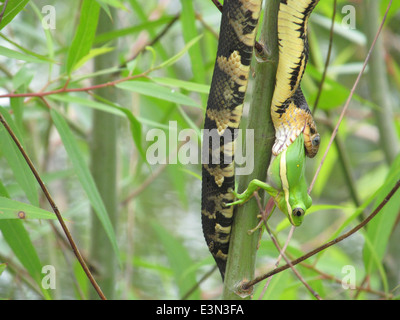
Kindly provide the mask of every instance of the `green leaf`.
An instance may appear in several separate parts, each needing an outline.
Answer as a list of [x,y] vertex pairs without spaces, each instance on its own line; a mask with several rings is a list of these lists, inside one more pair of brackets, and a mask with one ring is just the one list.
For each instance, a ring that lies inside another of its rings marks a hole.
[[1,46],[0,47],[0,56],[4,56],[7,57],[11,59],[20,60],[28,62],[37,63],[45,63],[47,62],[46,59],[40,59],[34,56],[29,55]]
[[[174,275],[175,281],[179,289],[180,296],[183,296],[197,283],[194,271],[191,267],[193,263],[187,250],[183,245],[181,241],[177,239],[159,224],[155,221],[151,221],[151,224],[160,242],[163,246],[170,265]],[[199,299],[200,297],[198,288],[189,298],[192,299]]]
[[32,80],[34,76],[34,73],[24,65],[14,76],[12,80],[14,91],[15,91],[21,87],[19,86],[27,86]]
[[[0,30],[4,28],[7,24],[11,22],[16,15],[23,9],[29,1],[30,0],[9,0],[5,11],[2,18],[0,25]],[[2,0],[3,4],[0,7],[0,13],[3,9],[4,3],[4,0]]]
[[[397,218],[400,207],[400,194],[398,191],[372,221],[368,223],[366,235],[370,243],[370,245],[364,247],[363,255],[365,267],[368,274],[377,269],[376,257],[380,262],[382,260],[386,251],[389,239]],[[393,187],[395,183],[399,178],[400,174],[400,154],[395,160],[392,165],[384,185],[380,189],[376,199],[375,206],[376,208],[380,204]]]
[[49,98],[56,101],[60,101],[73,104],[77,104],[79,105],[88,107],[106,112],[119,116],[124,116],[123,112],[117,109],[111,107],[103,103],[98,102],[91,99],[88,99],[77,96],[74,96],[66,94],[62,94],[58,95],[54,95]]
[[[0,219],[0,230],[3,237],[15,255],[31,276],[39,285],[41,281],[41,270],[42,266],[35,248],[32,243],[24,225],[23,220],[17,219],[10,220],[6,219]],[[4,203],[8,200],[13,201],[9,199],[8,193],[0,180],[0,199],[7,199],[1,203]],[[28,212],[31,216],[31,210],[36,211],[39,209],[23,203],[18,203],[18,209],[24,208],[24,213]],[[48,292],[43,289],[42,291],[46,299],[50,297]],[[52,217],[56,217],[53,213]],[[1,266],[0,268],[0,276],[1,274]]]
[[[366,47],[366,37],[359,28],[355,29],[345,28],[342,27],[341,22],[336,21],[334,27],[334,31],[335,35],[342,37],[347,40],[362,47]],[[325,29],[330,31],[331,25],[331,17],[326,17],[315,12],[310,17],[312,22]]]
[[144,161],[147,162],[144,150],[142,146],[142,127],[141,123],[133,114],[129,109],[120,106],[97,95],[95,95],[95,98],[101,101],[102,101],[113,110],[118,110],[125,115],[128,120],[130,124],[130,129],[133,140],[137,149],[138,149],[139,153]]
[[[25,64],[15,75],[12,80],[15,94],[16,93],[26,92],[30,82],[33,78],[33,74],[30,74]],[[25,127],[23,123],[23,114],[25,110],[24,98],[19,97],[17,98],[10,99],[10,105],[14,118],[14,122],[16,127],[23,132],[25,131]]]
[[51,298],[50,297],[49,293],[41,287],[42,273],[41,275],[42,265],[37,254],[37,253],[21,220],[0,220],[0,230],[4,238],[12,250],[14,254],[25,268],[37,284],[42,288],[42,292],[47,299]]
[[90,52],[96,32],[98,21],[100,9],[100,5],[94,0],[86,0],[82,2],[80,14],[80,21],[73,40],[69,50],[66,68],[68,75],[74,70],[74,68],[79,61]]
[[[398,1],[393,1],[390,8],[389,13],[388,11],[387,21],[390,21],[392,17],[399,13],[400,7],[400,2]],[[380,13],[382,17],[385,13],[388,5],[388,1],[381,1],[380,4]]]
[[53,213],[35,206],[30,205],[25,203],[0,196],[0,220],[7,219],[20,219],[24,220],[29,219],[56,219],[56,215]]
[[150,79],[159,84],[171,87],[175,87],[187,90],[187,91],[208,94],[210,90],[210,86],[208,85],[187,81],[171,78],[164,78],[154,77]]
[[[53,63],[57,62],[55,60],[51,59],[46,56],[41,55],[36,53],[35,52],[23,47],[14,41],[13,41],[2,34],[0,34],[1,39],[2,38],[13,45],[14,46],[27,55],[29,60],[29,57],[33,57],[38,59],[45,63],[49,62]],[[27,58],[23,59],[23,58],[19,60],[24,60]],[[17,52],[17,54],[22,54],[18,52]],[[36,60],[31,61],[34,62],[36,62]]]
[[140,122],[133,114],[129,109],[119,106],[96,95],[95,94],[96,99],[103,101],[103,103],[89,99],[68,95],[55,95],[50,98],[55,100],[60,101],[77,104],[99,110],[107,112],[119,116],[126,117],[130,124],[130,128],[133,140],[137,148],[143,159],[145,159],[145,153],[142,146],[142,126]]
[[[319,98],[318,108],[325,110],[329,110],[341,106],[345,102],[349,95],[350,91],[346,88],[337,82],[333,80],[326,76],[323,89]],[[322,75],[316,68],[311,65],[307,66],[307,73],[314,79],[319,82],[321,81]],[[317,90],[313,90],[313,93],[309,94],[309,99],[310,105],[313,105],[316,99],[317,94],[318,94]]]
[[[44,57],[47,60],[51,62],[55,62],[54,59],[54,53],[55,55],[54,48],[54,43],[51,30],[50,28],[43,28],[43,32],[44,32],[46,38],[46,42],[48,53],[48,58]],[[29,4],[39,20],[42,21],[45,19],[41,11],[38,7],[32,0]],[[49,65],[50,68],[49,73],[51,73],[52,68],[52,64]],[[38,58],[42,58],[43,56],[38,56]],[[46,17],[48,14],[52,14],[50,13],[46,13]]]
[[[30,203],[36,206],[39,206],[39,200],[37,190],[37,181],[21,153],[5,128],[1,124],[0,129],[0,149],[7,161],[11,169],[18,184],[24,192]],[[20,144],[24,145],[20,134],[12,119],[6,110],[0,107],[0,111],[3,116],[10,127],[19,140]]]
[[162,63],[153,69],[158,69],[165,68],[175,63],[191,48],[196,45],[198,41],[202,38],[202,35],[199,35],[188,42],[181,51],[180,51],[175,55]]
[[118,9],[121,9],[126,11],[128,10],[120,0],[96,0],[100,3],[103,3],[107,5],[109,5]]
[[173,17],[162,17],[160,19],[143,23],[138,25],[108,32],[97,35],[94,41],[95,44],[106,42],[121,37],[137,33],[144,30],[149,31],[155,28],[166,24],[173,20]]
[[2,273],[5,269],[6,269],[7,265],[6,263],[1,263],[0,266],[0,277]]
[[171,184],[171,188],[176,191],[180,200],[180,201],[185,209],[188,209],[187,184],[187,178],[183,171],[180,169],[184,166],[180,164],[176,165],[173,165],[167,166],[167,172],[170,177]]
[[199,104],[189,97],[183,94],[172,89],[167,88],[153,83],[148,82],[136,81],[125,81],[127,82],[118,83],[116,86],[121,89],[130,91],[163,100],[168,101],[179,104],[200,108]]
[[73,69],[74,70],[78,69],[84,65],[85,63],[99,55],[105,54],[114,50],[114,48],[111,48],[106,47],[102,48],[95,48],[90,50],[88,54],[81,58],[75,65]]
[[88,167],[85,162],[79,149],[77,143],[64,118],[56,111],[53,108],[50,112],[52,118],[55,126],[62,140],[67,153],[72,163],[74,169],[82,186],[88,197],[90,202],[108,237],[113,247],[116,256],[120,259],[116,238],[112,224],[110,220],[106,209]]
[[[196,14],[193,5],[193,1],[181,0],[182,11],[181,12],[180,19],[182,26],[182,32],[185,43],[189,44],[192,40],[198,37],[198,34],[195,23],[196,23]],[[203,59],[202,55],[202,51],[199,44],[196,43],[190,48],[189,53],[193,75],[195,82],[204,83],[205,79],[205,72]]]

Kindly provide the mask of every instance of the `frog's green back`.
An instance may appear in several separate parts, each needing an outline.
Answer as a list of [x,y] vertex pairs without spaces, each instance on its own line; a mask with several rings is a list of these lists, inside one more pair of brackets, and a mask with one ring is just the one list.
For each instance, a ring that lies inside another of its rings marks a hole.
[[268,175],[271,182],[276,189],[282,190],[281,177],[284,171],[290,185],[298,183],[302,176],[304,176],[305,168],[305,158],[304,141],[303,134],[300,134],[291,145],[287,148],[285,156],[286,156],[286,168],[281,168],[281,159],[283,152],[279,154],[273,159],[269,169]]
[[312,201],[307,192],[307,185],[305,177],[305,162],[306,158],[304,146],[304,141],[303,134],[300,134],[292,144],[285,150],[280,153],[272,162],[269,172],[269,176],[272,184],[282,192],[274,199],[281,211],[286,214],[289,220],[293,225],[298,226],[302,223],[306,210],[311,206]]

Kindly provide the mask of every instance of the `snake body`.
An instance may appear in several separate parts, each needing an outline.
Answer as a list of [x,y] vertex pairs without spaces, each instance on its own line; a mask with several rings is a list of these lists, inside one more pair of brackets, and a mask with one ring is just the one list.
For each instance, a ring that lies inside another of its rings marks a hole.
[[284,150],[303,132],[304,136],[306,152],[307,156],[314,157],[318,151],[320,139],[310,110],[303,95],[300,85],[308,59],[308,51],[307,28],[309,16],[319,1],[320,0],[281,0],[278,15],[278,28],[279,60],[276,79],[275,88],[272,100],[271,115],[276,133],[276,138],[275,143],[272,149],[273,154],[277,155]]
[[[234,201],[235,177],[235,166],[234,161],[235,143],[242,114],[244,98],[246,92],[258,21],[263,0],[224,0],[216,61],[206,110],[203,139],[202,164],[202,224],[204,236],[209,249],[215,260],[224,280],[233,215],[233,207],[224,205]],[[271,114],[276,131],[276,141],[273,151],[275,155],[282,151],[302,132],[304,132],[306,155],[313,157],[318,149],[319,139],[311,113],[299,86],[307,61],[307,23],[309,15],[319,0],[281,0],[278,18],[279,59],[275,91],[272,102]]]

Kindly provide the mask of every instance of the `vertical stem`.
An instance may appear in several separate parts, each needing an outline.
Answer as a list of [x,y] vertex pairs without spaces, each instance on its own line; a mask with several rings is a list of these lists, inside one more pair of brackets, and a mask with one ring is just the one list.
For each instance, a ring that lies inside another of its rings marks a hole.
[[[264,19],[259,42],[264,44],[271,54],[268,62],[256,64],[255,69],[256,80],[253,87],[247,129],[254,130],[253,154],[246,154],[247,161],[254,161],[254,169],[251,174],[239,177],[239,187],[237,191],[241,192],[246,189],[250,181],[254,179],[265,181],[270,160],[272,146],[275,136],[274,128],[270,116],[270,105],[273,93],[278,58],[277,35],[277,15],[279,7],[279,0],[266,0]],[[242,297],[237,294],[238,282],[253,279],[254,275],[257,246],[259,239],[259,230],[249,235],[248,231],[256,226],[258,221],[257,216],[259,210],[256,201],[250,200],[245,206],[241,206],[236,209],[232,229],[223,296],[224,299],[238,299],[249,296],[244,292]]]
[[[91,162],[91,172],[115,230],[117,221],[117,199],[116,176],[116,160],[117,120],[115,116],[98,110],[94,110],[93,115],[93,122],[91,148],[90,152]],[[90,258],[96,269],[98,275],[99,283],[108,299],[113,299],[114,295],[115,283],[116,261],[111,244],[105,233],[101,223],[92,209],[91,244]],[[106,69],[118,62],[116,52],[115,50],[95,58],[94,65],[95,71]],[[114,10],[110,8],[113,20],[102,10],[100,14],[97,33],[109,32],[115,28],[116,15]],[[111,86],[98,89],[98,95],[112,101],[116,101],[117,96],[115,87]],[[106,82],[111,80],[108,75],[95,78],[95,84]]]
[[[382,37],[377,39],[374,51],[372,52],[369,64],[368,81],[369,90],[372,100],[380,109],[374,110],[377,124],[380,135],[380,145],[385,155],[385,159],[388,164],[392,163],[400,149],[394,124],[393,105],[391,98],[385,61],[385,55]],[[380,1],[372,0],[363,0],[364,24],[364,28],[369,47],[374,39],[377,28],[378,30],[380,18],[379,13]]]

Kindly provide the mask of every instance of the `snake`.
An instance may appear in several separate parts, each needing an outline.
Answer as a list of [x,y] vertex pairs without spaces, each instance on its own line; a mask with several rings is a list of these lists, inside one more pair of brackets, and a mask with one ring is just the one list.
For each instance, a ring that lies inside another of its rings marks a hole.
[[[262,5],[262,0],[225,0],[222,9],[222,14],[217,52],[205,114],[202,150],[202,181],[201,214],[203,233],[209,250],[213,257],[224,280],[229,248],[231,230],[234,216],[233,206],[226,205],[234,202],[235,178],[235,144],[242,115],[244,100],[249,81],[250,69]],[[277,21],[279,55],[274,92],[271,105],[271,116],[275,131],[275,142],[271,152],[276,156],[288,147],[299,135],[303,132],[305,153],[309,157],[314,157],[318,150],[319,137],[313,117],[300,87],[300,83],[308,60],[307,26],[309,17],[319,0],[280,0]]]

